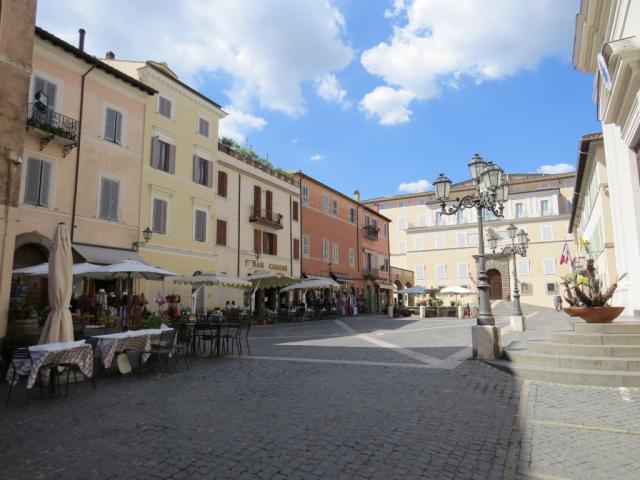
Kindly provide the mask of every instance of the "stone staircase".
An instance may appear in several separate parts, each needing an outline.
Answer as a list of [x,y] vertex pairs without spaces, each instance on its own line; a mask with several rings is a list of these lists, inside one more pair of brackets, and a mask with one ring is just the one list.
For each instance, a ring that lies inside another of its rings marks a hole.
[[527,348],[507,347],[503,353],[504,359],[490,363],[497,367],[511,372],[525,378],[559,383],[619,387],[640,387],[640,322],[616,322],[609,324],[592,324],[575,322],[572,330],[552,332],[549,340],[528,340]]

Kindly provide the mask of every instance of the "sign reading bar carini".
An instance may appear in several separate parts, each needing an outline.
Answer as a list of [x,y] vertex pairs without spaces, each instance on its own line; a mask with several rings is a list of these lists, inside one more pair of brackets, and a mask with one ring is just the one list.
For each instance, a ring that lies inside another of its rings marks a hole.
[[271,271],[283,272],[287,272],[289,267],[285,264],[279,264],[271,263],[265,264],[264,262],[260,261],[253,261],[253,264],[254,268],[261,269],[265,269],[265,268]]

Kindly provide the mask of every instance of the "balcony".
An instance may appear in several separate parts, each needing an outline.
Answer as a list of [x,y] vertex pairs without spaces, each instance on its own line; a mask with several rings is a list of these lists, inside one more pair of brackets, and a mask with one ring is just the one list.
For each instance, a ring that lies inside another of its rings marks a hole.
[[78,121],[54,111],[41,102],[28,103],[27,130],[31,130],[34,134],[40,138],[40,150],[43,150],[52,140],[63,147],[63,158],[77,145],[78,137]]
[[265,209],[258,209],[250,206],[250,211],[249,222],[256,223],[269,228],[276,229],[283,229],[282,221],[283,215],[281,214],[272,212]]
[[369,266],[365,266],[363,273],[364,277],[373,280],[380,278],[380,270]]
[[371,225],[366,225],[363,227],[364,237],[373,240],[377,240],[379,235],[379,229],[377,226],[373,225],[369,224]]

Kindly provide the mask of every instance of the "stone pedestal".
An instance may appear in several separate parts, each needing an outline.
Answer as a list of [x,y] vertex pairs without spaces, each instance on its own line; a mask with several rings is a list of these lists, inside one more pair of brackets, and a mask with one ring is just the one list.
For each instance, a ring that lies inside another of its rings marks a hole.
[[426,318],[426,306],[420,306],[419,309],[419,317],[422,318]]
[[501,356],[500,331],[497,326],[487,325],[475,325],[471,327],[472,340],[473,358],[481,360],[498,360]]
[[523,316],[510,316],[510,318],[511,330],[515,332],[522,332],[526,330],[526,326],[525,317]]

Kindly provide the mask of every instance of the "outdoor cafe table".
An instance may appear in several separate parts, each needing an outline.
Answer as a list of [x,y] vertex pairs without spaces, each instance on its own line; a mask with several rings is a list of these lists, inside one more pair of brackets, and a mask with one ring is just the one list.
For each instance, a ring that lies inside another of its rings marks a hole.
[[18,375],[23,376],[29,375],[27,385],[28,389],[32,388],[36,381],[39,370],[43,365],[68,364],[72,364],[77,365],[84,376],[91,379],[93,372],[93,351],[91,345],[86,343],[84,340],[67,342],[43,344],[29,347],[31,359],[14,359],[11,364],[7,372],[7,381],[10,382],[14,379],[14,366]]
[[[198,328],[192,329],[191,347],[193,356],[196,356],[198,338],[199,332],[210,332],[214,329],[216,331],[215,336],[215,346],[216,356],[221,356],[221,338],[222,328],[238,328],[240,323],[227,323],[212,321],[211,322],[193,323],[187,324]],[[211,351],[209,356],[213,356],[213,351]]]
[[105,368],[110,367],[116,354],[126,351],[132,351],[143,352],[140,360],[144,363],[149,357],[152,343],[164,331],[171,328],[168,327],[153,329],[131,330],[128,331],[96,336],[92,337],[98,340],[97,347],[99,349]]

